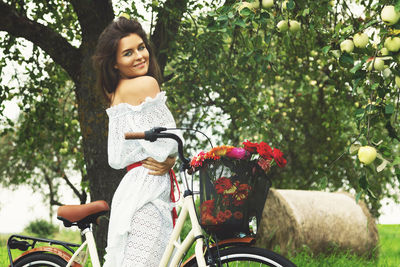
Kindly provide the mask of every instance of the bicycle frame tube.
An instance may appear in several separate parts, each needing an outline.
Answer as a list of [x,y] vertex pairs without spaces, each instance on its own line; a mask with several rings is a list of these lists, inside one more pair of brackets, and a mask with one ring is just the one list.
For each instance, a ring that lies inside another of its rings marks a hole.
[[[172,267],[178,266],[179,263],[182,258],[184,253],[188,250],[195,240],[196,242],[195,251],[197,262],[199,267],[205,267],[206,265],[203,253],[203,239],[201,227],[198,221],[193,200],[193,195],[187,195],[183,201],[183,206],[171,236],[160,263],[158,267],[166,267],[172,254],[174,247],[177,248],[176,252],[174,256],[171,260],[169,266]],[[192,229],[180,245],[178,242],[179,235],[183,227],[186,218],[188,213],[191,221]]]
[[66,267],[70,267],[73,262],[79,254],[85,247],[86,245],[88,246],[92,267],[101,267],[98,255],[93,233],[90,228],[87,228],[82,231],[82,235],[85,235],[86,240],[82,243],[82,244],[75,252],[71,258],[66,266]]

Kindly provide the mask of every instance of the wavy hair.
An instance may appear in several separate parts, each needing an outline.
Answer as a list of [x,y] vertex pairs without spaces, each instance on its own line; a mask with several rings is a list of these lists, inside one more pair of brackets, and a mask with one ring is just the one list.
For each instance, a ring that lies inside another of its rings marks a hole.
[[119,17],[110,23],[103,31],[99,37],[95,52],[92,58],[94,67],[96,71],[97,82],[97,86],[103,93],[109,104],[111,102],[110,94],[114,93],[120,79],[119,71],[114,68],[116,61],[116,55],[120,39],[121,39],[131,34],[138,34],[142,39],[149,53],[149,67],[147,75],[154,77],[158,82],[160,86],[162,82],[162,77],[160,69],[155,56],[154,49],[148,39],[146,34],[141,25],[137,20],[132,19],[128,19],[124,17]]

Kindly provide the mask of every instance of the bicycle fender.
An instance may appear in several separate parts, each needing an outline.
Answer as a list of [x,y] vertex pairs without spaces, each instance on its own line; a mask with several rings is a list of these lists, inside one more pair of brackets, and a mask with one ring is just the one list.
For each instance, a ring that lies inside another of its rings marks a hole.
[[[43,253],[45,252],[57,255],[58,256],[65,260],[67,263],[71,259],[71,255],[68,253],[58,248],[54,247],[47,246],[43,246],[41,247],[37,247],[29,250],[25,252],[18,257],[12,262],[15,263],[18,261],[18,260],[26,255],[33,253]],[[71,266],[72,267],[82,267],[79,263],[75,262],[73,262]]]
[[[216,245],[215,243],[210,245],[210,249],[216,249],[216,248],[218,244],[218,248],[222,248],[234,246],[249,246],[254,244],[256,240],[252,237],[246,237],[242,238],[232,238],[219,241]],[[194,254],[188,258],[181,266],[182,267],[184,267],[194,259],[196,255]]]

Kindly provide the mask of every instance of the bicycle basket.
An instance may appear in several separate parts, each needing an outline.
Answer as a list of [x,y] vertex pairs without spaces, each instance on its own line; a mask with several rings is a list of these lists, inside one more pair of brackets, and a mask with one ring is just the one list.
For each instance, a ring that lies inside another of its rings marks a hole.
[[258,164],[256,160],[241,160],[223,157],[219,160],[210,162],[202,166],[200,170],[200,225],[209,233],[214,234],[219,238],[224,238],[235,237],[243,233],[247,235],[251,233],[249,226],[249,220],[253,217],[257,218],[257,227],[260,221],[265,202],[271,183],[270,178]]

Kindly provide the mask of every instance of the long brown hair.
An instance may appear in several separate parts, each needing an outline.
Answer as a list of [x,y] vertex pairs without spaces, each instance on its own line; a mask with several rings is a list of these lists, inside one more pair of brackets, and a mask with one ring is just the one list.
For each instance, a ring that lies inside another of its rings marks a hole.
[[109,96],[115,91],[120,79],[119,71],[114,68],[116,61],[116,56],[119,40],[133,33],[138,34],[142,39],[149,53],[149,67],[147,75],[154,77],[161,86],[162,78],[160,69],[155,56],[154,50],[148,39],[146,34],[138,20],[128,19],[124,17],[119,17],[109,24],[103,31],[99,37],[95,53],[92,58],[97,77],[97,85],[103,92],[106,99],[110,102]]

